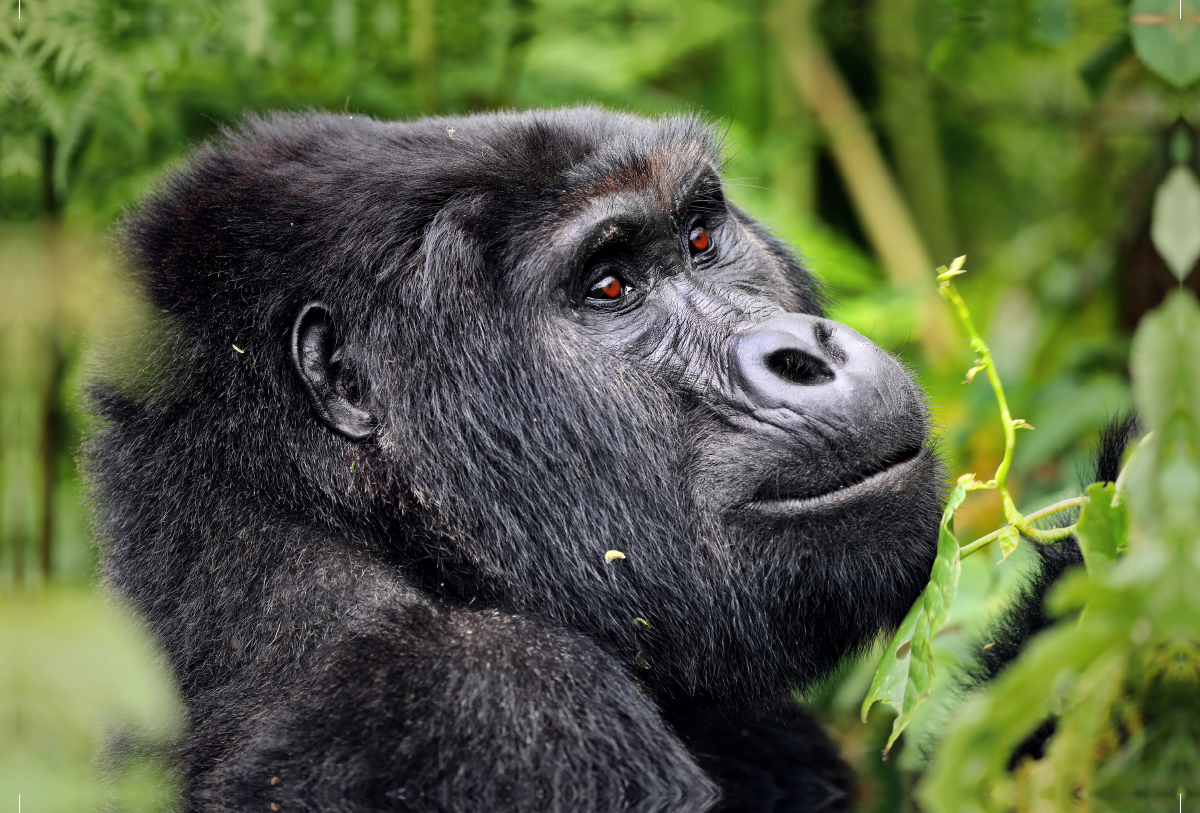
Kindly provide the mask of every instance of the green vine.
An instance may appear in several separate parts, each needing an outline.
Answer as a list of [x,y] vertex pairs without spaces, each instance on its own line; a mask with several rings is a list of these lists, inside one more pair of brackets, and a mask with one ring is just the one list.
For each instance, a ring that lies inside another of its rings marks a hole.
[[[970,383],[980,370],[985,373],[997,400],[1005,442],[1003,457],[992,479],[985,482],[976,481],[974,474],[964,475],[960,480],[966,491],[996,490],[1001,494],[1004,512],[1008,525],[961,548],[960,557],[968,555],[985,546],[994,539],[1000,539],[1005,559],[1015,549],[1021,535],[1041,543],[1051,543],[1070,537],[1075,531],[1075,525],[1046,530],[1033,527],[1033,519],[1022,514],[1017,508],[1007,487],[1007,477],[1010,470],[1015,450],[1017,429],[1034,429],[1025,420],[1012,418],[1005,393],[991,352],[974,324],[969,310],[953,282],[953,278],[966,272],[964,255],[955,259],[948,268],[944,266],[937,268],[940,295],[951,305],[968,336],[970,345],[976,356],[975,365],[967,373],[966,382]],[[1037,513],[1037,520],[1061,511],[1081,506],[1083,497],[1052,506]]]
[[[1035,528],[1034,523],[1070,509],[1085,507],[1088,497],[1066,499],[1027,515],[1018,510],[1006,483],[1015,453],[1017,429],[1034,429],[1024,419],[1013,419],[993,357],[972,319],[970,311],[952,280],[965,272],[965,256],[960,256],[949,265],[936,269],[940,294],[953,308],[966,333],[976,357],[974,366],[967,372],[965,383],[970,383],[980,371],[986,375],[996,397],[1005,441],[1004,454],[991,480],[979,481],[973,473],[961,476],[949,496],[939,528],[938,548],[929,582],[900,625],[877,668],[861,710],[863,721],[876,701],[893,706],[898,712],[884,755],[911,720],[916,710],[929,695],[934,669],[931,643],[945,622],[956,596],[962,559],[997,541],[1000,545],[1002,561],[1016,550],[1022,536],[1038,543],[1053,543],[1069,537],[1078,529],[1074,524],[1052,529]],[[1006,525],[963,546],[958,542],[953,527],[955,513],[969,492],[995,490],[1001,495]]]

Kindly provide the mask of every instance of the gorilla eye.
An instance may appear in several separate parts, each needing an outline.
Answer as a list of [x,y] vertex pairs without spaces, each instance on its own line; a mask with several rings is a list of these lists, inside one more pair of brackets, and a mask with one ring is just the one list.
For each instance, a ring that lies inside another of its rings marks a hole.
[[623,281],[612,275],[605,277],[590,287],[586,295],[588,299],[607,301],[616,300],[627,293],[628,287]]
[[702,252],[708,249],[711,244],[709,233],[703,226],[697,226],[690,231],[689,240],[693,248],[698,252]]

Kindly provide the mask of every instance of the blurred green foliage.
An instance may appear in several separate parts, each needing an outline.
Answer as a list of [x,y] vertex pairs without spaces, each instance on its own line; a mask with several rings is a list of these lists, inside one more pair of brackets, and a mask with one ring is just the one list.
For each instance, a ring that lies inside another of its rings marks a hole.
[[170,810],[178,785],[166,754],[181,723],[182,709],[163,664],[155,659],[148,639],[127,616],[96,593],[52,587],[34,596],[8,597],[0,614],[0,787],[0,799],[15,812],[18,793],[23,811]]
[[[1003,451],[988,387],[960,383],[970,360],[960,340],[937,349],[924,340],[931,323],[924,290],[897,277],[864,211],[896,188],[901,227],[937,264],[969,252],[974,270],[961,286],[994,355],[1014,413],[1037,427],[1019,446],[1008,483],[1022,511],[1076,494],[1098,431],[1111,415],[1132,405],[1127,358],[1133,328],[1177,283],[1152,232],[1156,191],[1175,168],[1196,172],[1200,92],[1191,81],[1200,8],[1191,0],[801,0],[20,0],[0,0],[0,470],[0,630],[36,616],[35,645],[54,646],[90,629],[96,642],[128,624],[85,608],[95,573],[75,455],[88,426],[80,389],[96,351],[127,331],[134,296],[107,239],[113,223],[167,165],[247,112],[317,108],[385,118],[594,102],[651,115],[688,109],[713,119],[725,134],[731,197],[792,242],[829,289],[832,315],[904,356],[929,390],[945,453],[955,471],[994,471]],[[853,714],[870,681],[870,666],[851,665],[810,697],[863,775],[863,809],[901,809],[922,754],[902,741],[891,764],[879,760],[888,720],[861,727]],[[997,552],[963,561],[958,598],[932,648],[937,663],[965,657],[970,637],[999,605],[1023,567],[1023,549],[996,569]],[[865,126],[881,172],[848,181],[844,137],[787,65],[824,53]],[[98,722],[81,704],[70,726],[41,728],[0,708],[0,742],[50,731],[67,745],[55,780],[90,789],[87,756]],[[944,669],[933,678],[934,701],[916,716],[905,737],[915,743],[939,733],[953,686]],[[998,526],[1002,506],[980,495],[956,514],[958,536],[968,540]],[[23,705],[71,695],[69,685],[33,678],[35,666],[4,648],[0,663],[24,671]],[[89,666],[114,685],[147,680],[150,661],[131,655]],[[1188,236],[1175,227],[1168,254],[1186,258]],[[142,720],[159,719],[156,699],[141,707]],[[145,809],[144,799],[104,803]]]
[[[920,792],[930,810],[968,813],[1020,809],[1159,810],[1176,799],[1200,797],[1200,591],[1200,408],[1200,307],[1189,293],[1178,292],[1146,318],[1137,332],[1133,352],[1137,402],[1147,432],[1115,484],[1092,484],[1076,530],[1086,565],[1057,584],[1050,602],[1053,612],[1069,616],[1039,636],[994,685],[967,701],[959,722],[942,747]],[[1057,727],[1041,760],[1026,759],[1011,770],[1008,762],[1017,745],[1053,714]]]

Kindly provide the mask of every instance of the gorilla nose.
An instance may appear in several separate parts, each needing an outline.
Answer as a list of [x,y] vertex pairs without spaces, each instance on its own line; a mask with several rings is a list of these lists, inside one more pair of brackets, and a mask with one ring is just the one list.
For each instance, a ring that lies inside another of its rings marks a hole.
[[772,319],[738,335],[733,344],[733,370],[751,410],[782,410],[815,417],[842,417],[852,420],[886,405],[886,393],[895,376],[903,374],[897,362],[868,340],[846,326],[818,317],[800,314],[786,314]]

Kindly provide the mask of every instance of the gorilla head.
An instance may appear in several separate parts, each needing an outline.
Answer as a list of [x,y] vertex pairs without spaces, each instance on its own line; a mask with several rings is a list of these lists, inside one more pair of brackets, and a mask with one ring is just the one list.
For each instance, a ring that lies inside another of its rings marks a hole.
[[[645,119],[588,109],[395,123],[324,114],[256,120],[199,152],[128,221],[124,235],[151,301],[171,315],[170,374],[156,377],[145,397],[98,396],[112,426],[96,445],[109,575],[161,629],[192,600],[216,623],[219,590],[243,609],[280,568],[314,607],[336,600],[297,534],[336,539],[368,565],[442,607],[501,611],[588,636],[657,696],[750,700],[810,681],[902,617],[925,583],[934,557],[942,475],[932,450],[922,394],[897,360],[854,331],[822,317],[818,286],[785,247],[724,197],[718,139],[692,118]],[[263,624],[168,647],[180,674],[220,674],[272,632]]]

